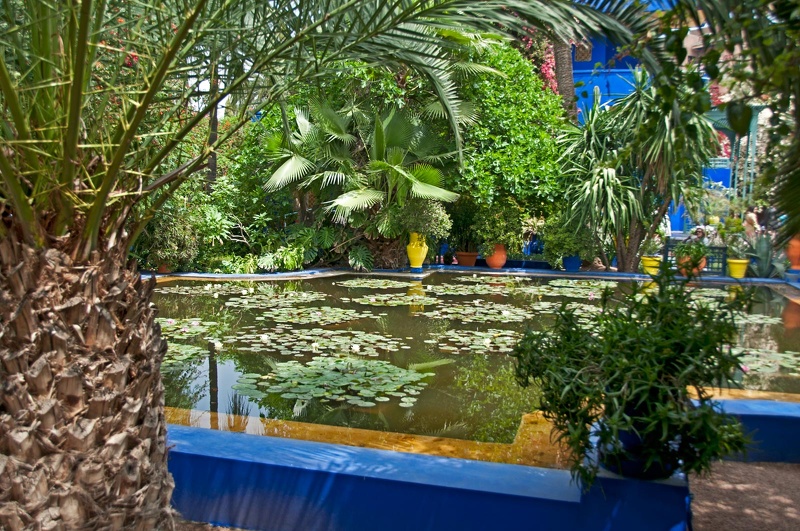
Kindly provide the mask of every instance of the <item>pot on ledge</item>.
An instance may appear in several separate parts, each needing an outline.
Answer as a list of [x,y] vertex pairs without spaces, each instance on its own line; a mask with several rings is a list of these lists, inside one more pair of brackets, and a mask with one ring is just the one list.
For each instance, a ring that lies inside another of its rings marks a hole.
[[471,266],[475,266],[478,254],[477,252],[467,252],[459,251],[455,253],[458,264],[459,265],[471,267]]
[[662,258],[661,256],[642,256],[641,260],[642,266],[644,273],[652,276],[657,275],[659,271]]
[[740,259],[728,258],[727,261],[728,270],[728,274],[731,278],[740,279],[745,278],[747,270],[750,263],[750,259]]
[[413,231],[410,235],[410,243],[406,246],[411,272],[418,273],[422,273],[422,265],[427,255],[428,249],[424,236]]
[[494,252],[489,256],[485,257],[486,262],[489,267],[494,269],[498,269],[502,268],[505,264],[507,260],[507,254],[505,246],[502,244],[494,244]]
[[566,272],[578,272],[580,269],[582,261],[579,255],[575,255],[571,256],[566,256],[562,258],[562,264]]

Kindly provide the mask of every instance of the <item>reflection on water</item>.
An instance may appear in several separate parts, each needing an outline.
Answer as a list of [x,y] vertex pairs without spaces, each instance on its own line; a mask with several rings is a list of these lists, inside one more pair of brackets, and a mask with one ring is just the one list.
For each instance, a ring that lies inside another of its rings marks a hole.
[[[155,299],[170,348],[163,370],[168,404],[173,422],[200,423],[216,429],[254,432],[295,432],[306,423],[417,435],[440,439],[460,438],[512,446],[524,415],[536,409],[537,391],[516,386],[510,352],[524,329],[546,327],[563,300],[579,310],[587,321],[592,320],[605,282],[576,283],[523,278],[440,274],[418,281],[353,276],[286,282],[233,283],[171,282],[159,286]],[[758,288],[752,315],[742,323],[740,341],[747,371],[739,375],[744,388],[800,394],[800,304],[770,290]],[[420,383],[389,385],[394,374],[371,360],[386,361],[394,366],[426,374]],[[312,373],[304,369],[313,359],[354,358],[352,374],[336,366]],[[731,296],[732,290],[698,288],[698,298]],[[289,371],[289,384],[274,385],[276,373]],[[343,430],[317,428],[330,437],[347,438]],[[375,371],[369,379],[359,378],[361,371]]]

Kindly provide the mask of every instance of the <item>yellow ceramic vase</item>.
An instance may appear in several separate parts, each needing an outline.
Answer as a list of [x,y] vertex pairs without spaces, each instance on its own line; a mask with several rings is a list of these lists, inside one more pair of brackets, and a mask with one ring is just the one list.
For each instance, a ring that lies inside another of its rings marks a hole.
[[727,258],[728,271],[728,275],[733,278],[738,279],[744,278],[746,274],[748,266],[750,262],[748,259],[739,259]]
[[428,248],[423,235],[413,232],[410,235],[410,242],[406,248],[411,269],[421,269],[423,263],[428,253]]
[[641,259],[642,266],[644,273],[653,276],[658,274],[660,265],[661,263],[662,257],[658,256],[643,256]]

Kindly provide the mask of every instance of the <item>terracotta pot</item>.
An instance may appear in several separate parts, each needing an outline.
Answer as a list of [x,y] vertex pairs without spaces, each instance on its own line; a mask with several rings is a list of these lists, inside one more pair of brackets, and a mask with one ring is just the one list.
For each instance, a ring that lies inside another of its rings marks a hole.
[[[678,270],[683,276],[687,276],[689,271],[688,267],[691,263],[691,260],[687,257],[681,257],[676,259]],[[703,257],[695,268],[691,270],[692,275],[696,277],[700,275],[702,271],[706,266],[707,261],[705,256]]]
[[788,242],[786,250],[786,258],[790,261],[791,265],[790,269],[800,269],[800,235],[796,235]]
[[507,260],[507,253],[504,244],[494,244],[494,251],[492,255],[485,258],[486,262],[489,267],[494,269],[498,269],[502,268],[505,264]]
[[728,274],[731,278],[740,279],[745,277],[750,260],[746,259],[739,259],[727,258]]
[[410,242],[406,247],[409,263],[412,270],[420,270],[417,272],[420,272],[428,251],[428,247],[423,236],[418,233],[411,232],[410,237]]
[[658,274],[662,258],[661,256],[643,256],[641,259],[642,268],[644,273],[649,275],[654,276]]
[[477,252],[459,252],[461,251],[455,253],[456,257],[458,261],[458,265],[469,266],[475,266],[478,254]]

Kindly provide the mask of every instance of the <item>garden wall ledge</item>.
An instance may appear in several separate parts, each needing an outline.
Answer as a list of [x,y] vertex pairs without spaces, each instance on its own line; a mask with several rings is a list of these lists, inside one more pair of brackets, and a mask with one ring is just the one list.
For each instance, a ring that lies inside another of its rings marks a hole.
[[685,530],[688,519],[688,486],[681,474],[664,481],[645,482],[625,479],[603,472],[590,492],[582,493],[567,471],[406,453],[168,425],[169,467],[176,484],[172,502],[185,519],[256,530],[340,531],[475,530],[507,529],[634,530]]

